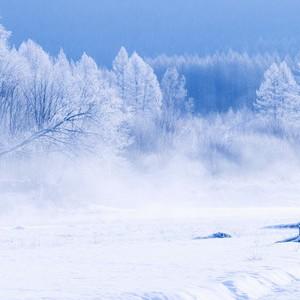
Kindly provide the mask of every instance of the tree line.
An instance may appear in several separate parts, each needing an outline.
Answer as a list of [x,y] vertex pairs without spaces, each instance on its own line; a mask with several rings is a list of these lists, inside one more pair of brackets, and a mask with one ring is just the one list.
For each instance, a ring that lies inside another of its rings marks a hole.
[[[39,152],[66,152],[75,154],[84,151],[104,155],[117,155],[132,151],[150,151],[162,146],[172,146],[181,136],[181,141],[186,140],[181,134],[187,130],[191,133],[195,128],[194,120],[209,119],[208,113],[218,113],[223,116],[220,128],[225,124],[231,124],[242,115],[244,120],[251,115],[259,123],[259,127],[277,134],[296,133],[299,125],[300,101],[300,90],[296,74],[298,69],[288,58],[282,61],[276,56],[258,56],[251,58],[245,54],[230,53],[203,58],[186,59],[161,57],[151,61],[145,60],[136,53],[129,55],[125,48],[121,48],[110,69],[99,67],[93,59],[84,53],[78,61],[69,60],[62,49],[56,57],[48,55],[38,44],[30,40],[24,42],[17,48],[10,46],[9,41],[10,34],[4,27],[0,27],[0,157],[7,155],[22,155]],[[196,138],[201,139],[208,134],[202,130]],[[220,97],[221,107],[217,107],[215,97]],[[201,100],[198,96],[206,92],[206,98]],[[203,91],[197,95],[193,92],[196,88]],[[214,88],[209,84],[214,77]],[[199,110],[202,105],[207,107]]]

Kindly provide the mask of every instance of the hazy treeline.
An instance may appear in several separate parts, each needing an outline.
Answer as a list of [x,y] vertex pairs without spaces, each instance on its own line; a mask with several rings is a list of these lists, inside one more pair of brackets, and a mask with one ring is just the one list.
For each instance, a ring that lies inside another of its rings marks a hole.
[[231,51],[204,56],[173,56],[169,57],[164,55],[148,60],[151,65],[160,78],[169,67],[176,67],[179,72],[185,76],[187,89],[190,97],[196,100],[195,105],[196,111],[202,114],[206,114],[212,112],[225,112],[229,109],[253,108],[256,97],[256,91],[259,87],[263,79],[264,72],[269,68],[272,63],[279,63],[283,60],[287,61],[292,69],[297,69],[298,56],[285,56],[274,53],[271,54],[266,52],[262,54],[250,55],[246,53],[240,53]]
[[298,141],[300,106],[297,59],[266,54],[253,56],[231,52],[204,57],[176,57],[170,58],[162,56],[152,60],[145,60],[136,53],[129,55],[123,47],[113,61],[111,69],[99,67],[93,59],[84,53],[79,61],[68,60],[62,49],[56,57],[52,57],[34,42],[30,40],[22,43],[18,49],[10,46],[9,41],[10,33],[1,26],[0,33],[0,120],[1,130],[0,159],[6,155],[25,157],[33,153],[47,153],[56,152],[73,154],[86,153],[103,157],[111,156],[133,157],[138,153],[169,151],[180,152],[195,158],[205,156],[207,162],[213,162],[215,154],[237,162],[242,156],[241,139],[252,136],[269,136],[292,139],[294,143]]

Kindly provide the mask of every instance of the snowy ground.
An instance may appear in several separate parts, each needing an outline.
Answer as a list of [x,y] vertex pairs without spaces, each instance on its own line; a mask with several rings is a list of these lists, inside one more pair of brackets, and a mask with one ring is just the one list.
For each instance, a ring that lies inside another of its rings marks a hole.
[[[176,299],[226,300],[235,299],[283,299],[288,300],[299,299],[300,287],[300,244],[274,244],[274,242],[297,233],[293,230],[279,230],[261,229],[266,225],[299,221],[300,209],[290,208],[196,209],[187,211],[179,210],[168,211],[168,219],[164,211],[135,211],[94,208],[86,211],[77,211],[72,214],[62,211],[58,214],[11,218],[2,218],[0,230],[0,299],[11,300],[34,300],[47,299],[51,300],[122,299],[143,300]],[[196,236],[209,234],[217,231],[224,231],[233,235],[233,239],[217,240],[192,240]]]

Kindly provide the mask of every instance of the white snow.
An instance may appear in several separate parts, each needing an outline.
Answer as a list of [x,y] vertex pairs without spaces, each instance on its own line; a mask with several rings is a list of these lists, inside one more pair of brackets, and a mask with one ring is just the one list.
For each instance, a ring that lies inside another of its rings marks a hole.
[[[169,209],[163,208],[151,211],[116,209],[100,207],[94,207],[87,210],[63,211],[44,214],[40,210],[39,215],[30,214],[15,218],[2,218],[0,230],[0,299],[11,300],[30,300],[51,299],[55,300],[128,299],[136,300],[141,299],[177,299],[221,300],[244,299],[275,299],[278,291],[288,299],[298,299],[296,285],[300,279],[300,265],[299,261],[300,245],[295,243],[275,244],[274,242],[296,234],[295,230],[262,229],[266,225],[295,222],[299,221],[300,209],[275,207],[261,208],[217,208]],[[232,233],[233,239],[205,240],[193,240],[194,236],[205,235],[219,231]]]

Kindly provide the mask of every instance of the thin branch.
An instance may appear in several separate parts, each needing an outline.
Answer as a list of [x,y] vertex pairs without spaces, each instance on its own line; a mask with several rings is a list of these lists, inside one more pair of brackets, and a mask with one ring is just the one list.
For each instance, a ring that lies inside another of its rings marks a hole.
[[[85,117],[89,117],[91,108],[90,106],[84,113],[80,111],[76,113],[72,111],[67,114],[63,119],[52,126],[53,127],[46,128],[34,133],[29,137],[24,140],[20,143],[8,149],[1,152],[0,153],[0,157],[14,152],[34,142],[39,139],[44,137],[49,138],[50,133],[51,134],[58,133],[62,133],[62,131],[67,129],[62,128],[65,124],[73,122],[80,120]],[[81,133],[77,130],[73,131],[70,132],[74,133]],[[51,138],[54,139],[54,137]]]

